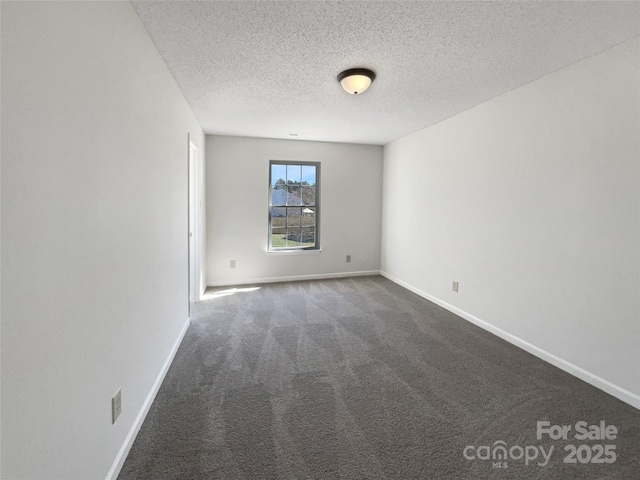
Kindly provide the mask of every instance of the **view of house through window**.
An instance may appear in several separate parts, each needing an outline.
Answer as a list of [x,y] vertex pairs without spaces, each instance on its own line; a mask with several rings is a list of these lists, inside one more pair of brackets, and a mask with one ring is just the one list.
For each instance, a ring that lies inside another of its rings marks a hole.
[[270,161],[269,250],[296,249],[315,249],[319,248],[318,234],[319,230],[319,163],[299,162]]

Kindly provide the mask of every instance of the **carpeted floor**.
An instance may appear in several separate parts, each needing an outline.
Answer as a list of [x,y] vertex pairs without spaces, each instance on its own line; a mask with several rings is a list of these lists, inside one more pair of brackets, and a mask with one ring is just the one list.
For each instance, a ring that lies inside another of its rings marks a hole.
[[[198,305],[191,325],[120,474],[119,479],[474,479],[497,478],[530,479],[634,479],[640,476],[640,412],[379,276],[347,279],[311,281],[208,290],[208,299]],[[597,426],[602,421],[617,428],[616,439],[582,440],[574,438],[578,421]],[[571,427],[566,440],[536,439],[538,420]],[[563,463],[566,456],[577,463]]]

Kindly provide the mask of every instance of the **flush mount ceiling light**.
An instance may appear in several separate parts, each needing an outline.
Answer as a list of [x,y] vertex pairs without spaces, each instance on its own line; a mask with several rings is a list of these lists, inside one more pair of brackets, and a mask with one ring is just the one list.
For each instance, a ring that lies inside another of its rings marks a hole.
[[362,68],[356,68],[352,69],[346,70],[339,74],[337,78],[344,90],[351,94],[360,94],[367,90],[376,77],[376,74],[370,70]]

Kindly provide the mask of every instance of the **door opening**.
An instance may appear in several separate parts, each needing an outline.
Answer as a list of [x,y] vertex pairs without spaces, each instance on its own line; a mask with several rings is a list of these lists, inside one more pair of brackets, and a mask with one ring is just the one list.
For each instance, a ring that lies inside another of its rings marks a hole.
[[199,230],[198,226],[199,212],[199,194],[198,190],[199,184],[199,164],[198,151],[195,145],[189,140],[188,182],[188,226],[189,276],[189,304],[199,302],[200,296],[200,277],[199,254]]

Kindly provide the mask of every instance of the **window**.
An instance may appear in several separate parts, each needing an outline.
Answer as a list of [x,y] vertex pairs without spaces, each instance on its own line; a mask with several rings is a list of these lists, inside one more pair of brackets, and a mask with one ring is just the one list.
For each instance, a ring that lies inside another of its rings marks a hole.
[[270,161],[269,187],[269,251],[312,249],[319,249],[319,187],[320,163],[304,162]]

